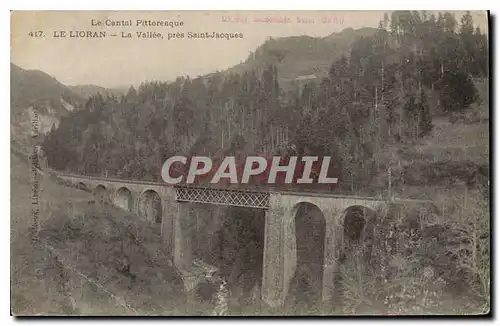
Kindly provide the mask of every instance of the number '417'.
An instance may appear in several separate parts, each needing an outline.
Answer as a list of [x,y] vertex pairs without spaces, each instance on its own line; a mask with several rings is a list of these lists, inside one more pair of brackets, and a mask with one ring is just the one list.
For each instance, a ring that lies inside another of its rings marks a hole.
[[29,36],[32,37],[43,37],[44,35],[43,31],[36,31],[34,32],[29,32]]

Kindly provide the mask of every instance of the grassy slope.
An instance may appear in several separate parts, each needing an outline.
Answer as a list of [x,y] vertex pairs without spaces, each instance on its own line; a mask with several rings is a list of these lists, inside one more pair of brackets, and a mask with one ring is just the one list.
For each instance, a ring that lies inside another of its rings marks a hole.
[[445,160],[456,160],[460,161],[469,160],[473,161],[479,164],[487,164],[489,161],[489,114],[488,81],[485,79],[479,79],[474,82],[480,98],[478,102],[472,104],[470,108],[465,114],[463,119],[452,122],[444,118],[433,118],[434,127],[432,133],[419,144],[417,146],[416,150],[423,154],[433,155],[436,161]]
[[[55,313],[60,312],[65,299],[57,290],[61,284],[61,279],[56,267],[57,263],[50,253],[45,249],[35,247],[30,239],[29,231],[33,224],[33,218],[31,202],[32,183],[30,166],[27,159],[11,153],[11,293],[12,297],[11,310],[13,314],[20,314]],[[80,200],[85,200],[88,194],[80,191],[59,186],[47,178],[41,177],[40,184],[39,204],[40,210],[40,223],[45,223],[53,214],[60,214],[67,210],[70,202],[76,202]]]
[[[465,187],[486,187],[489,174],[489,120],[488,83],[486,79],[476,80],[476,86],[480,96],[480,100],[459,116],[452,117],[445,115],[438,115],[433,117],[433,129],[429,135],[410,144],[396,144],[389,146],[376,155],[380,163],[385,164],[392,160],[392,191],[398,197],[420,199],[434,199],[436,195],[451,191],[455,195],[458,190],[462,196]],[[387,186],[388,175],[384,171],[377,180]]]
[[[166,253],[162,250],[158,229],[134,216],[109,206],[100,206],[93,204],[92,194],[60,185],[48,176],[40,177],[40,229],[41,246],[35,246],[30,239],[29,231],[33,224],[33,215],[31,211],[31,178],[30,165],[26,159],[16,154],[11,154],[11,281],[12,313],[16,315],[51,314],[136,314],[179,314],[179,304],[183,304],[182,283]],[[120,258],[131,261],[131,274],[118,272]]]

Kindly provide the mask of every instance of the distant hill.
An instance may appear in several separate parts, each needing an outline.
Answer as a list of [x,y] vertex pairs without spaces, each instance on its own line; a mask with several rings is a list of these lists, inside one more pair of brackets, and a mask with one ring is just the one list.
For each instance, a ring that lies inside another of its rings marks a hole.
[[84,98],[87,98],[94,95],[100,94],[104,96],[112,96],[119,97],[127,92],[127,88],[107,88],[91,84],[87,85],[80,85],[68,86],[69,89],[74,93]]
[[338,59],[343,55],[349,56],[350,50],[350,46],[355,40],[361,37],[366,37],[374,35],[377,29],[373,28],[363,28],[355,30],[351,28],[347,28],[338,33],[334,33],[326,37],[320,38],[308,36],[294,36],[268,40],[251,54],[246,61],[227,70],[223,73],[241,73],[252,70],[259,70],[263,68],[268,64],[273,64],[277,66],[279,78],[281,82],[292,81],[301,76],[315,75],[318,80],[327,75],[329,68],[334,61]]
[[61,99],[72,106],[80,104],[84,99],[74,93],[67,87],[51,76],[39,70],[25,70],[11,63],[11,106],[15,109],[21,109],[26,107],[39,105],[39,109],[44,109],[39,104],[48,103],[53,105],[52,109],[59,114],[64,114],[67,110],[67,106],[61,104]]
[[84,99],[73,92],[67,87],[51,76],[39,70],[25,70],[11,63],[11,139],[25,145],[30,144],[30,135],[32,127],[31,122],[32,112],[37,111],[40,121],[39,131],[42,133],[48,132],[53,124],[57,125],[62,117],[74,109],[83,105]]

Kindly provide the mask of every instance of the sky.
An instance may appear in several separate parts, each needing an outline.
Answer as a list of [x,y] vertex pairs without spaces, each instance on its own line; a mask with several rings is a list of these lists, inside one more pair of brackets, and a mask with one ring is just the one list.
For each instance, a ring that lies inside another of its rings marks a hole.
[[[11,62],[25,69],[36,69],[44,71],[67,85],[92,84],[108,87],[121,87],[132,84],[137,85],[144,81],[157,80],[168,81],[180,76],[188,75],[192,77],[226,69],[246,60],[249,54],[262,44],[270,37],[274,38],[301,35],[323,37],[347,28],[376,27],[385,13],[381,11],[235,11],[185,11],[181,12],[165,11],[78,11],[18,11],[11,14]],[[229,40],[221,39],[188,39],[188,32],[243,33],[243,38]],[[136,27],[137,20],[176,22],[182,21],[184,25],[176,27]],[[70,38],[70,32],[76,31],[106,32],[108,37],[100,39]],[[487,26],[486,12],[472,12],[475,24],[485,31]],[[136,32],[158,32],[163,34],[164,39],[138,39]],[[131,19],[133,26],[104,26],[106,20],[118,21]],[[255,22],[270,17],[277,19],[289,18],[289,22]],[[184,33],[184,39],[167,39],[169,33],[178,33]],[[131,33],[133,38],[121,38],[121,32]],[[463,12],[454,12],[456,18],[459,22]],[[43,31],[43,37],[37,37],[32,32]],[[61,36],[61,31],[66,31],[66,37],[54,37],[54,33]],[[224,17],[230,17],[232,22],[223,21]],[[110,34],[118,35],[113,38]]]

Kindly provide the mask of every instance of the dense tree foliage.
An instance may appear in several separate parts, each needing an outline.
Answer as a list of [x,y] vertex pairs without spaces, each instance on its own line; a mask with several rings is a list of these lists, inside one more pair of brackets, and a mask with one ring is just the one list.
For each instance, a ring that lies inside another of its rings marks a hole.
[[161,166],[166,158],[175,154],[195,154],[215,155],[223,151],[238,149],[248,153],[262,152],[270,154],[283,144],[293,142],[299,154],[312,151],[320,155],[330,154],[336,158],[343,174],[353,181],[368,180],[386,165],[373,155],[390,144],[411,142],[423,137],[432,130],[432,117],[443,113],[466,110],[478,97],[471,78],[487,76],[487,37],[474,27],[470,13],[465,14],[458,24],[453,15],[446,13],[436,16],[432,13],[412,11],[396,11],[382,21],[375,36],[360,38],[352,44],[350,54],[332,63],[327,77],[319,81],[296,81],[286,87],[280,84],[277,71],[278,61],[238,74],[226,75],[218,73],[194,79],[182,76],[172,83],[152,82],[144,83],[137,90],[131,87],[125,96],[120,98],[97,96],[89,98],[84,109],[76,110],[62,120],[58,128],[51,131],[45,140],[44,147],[50,167],[90,175],[94,174],[159,181]]

